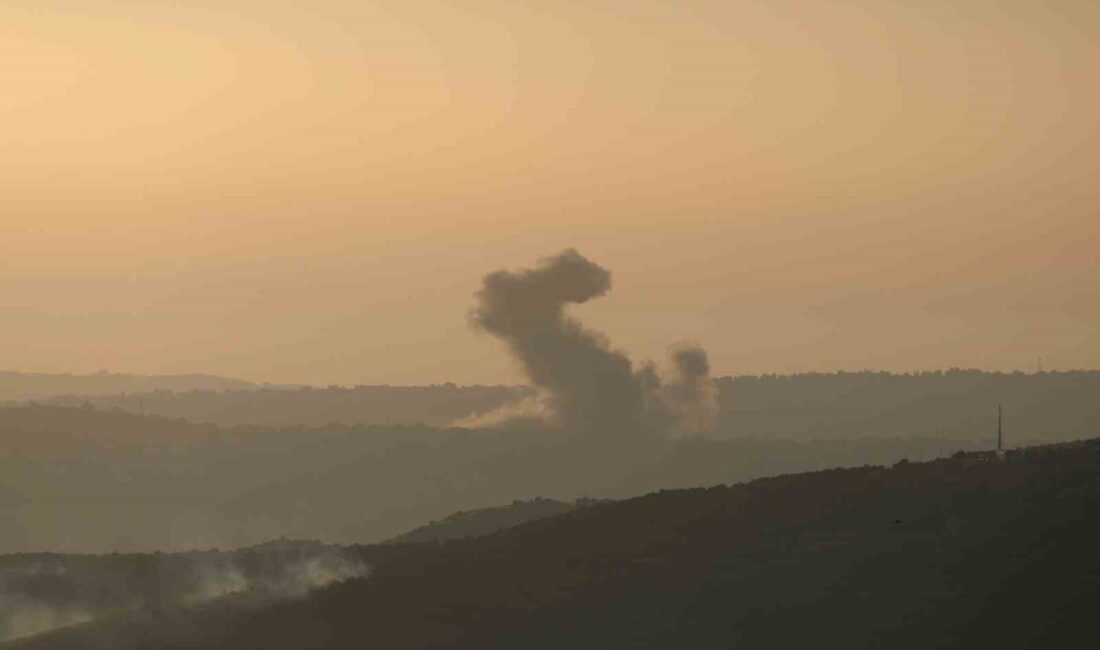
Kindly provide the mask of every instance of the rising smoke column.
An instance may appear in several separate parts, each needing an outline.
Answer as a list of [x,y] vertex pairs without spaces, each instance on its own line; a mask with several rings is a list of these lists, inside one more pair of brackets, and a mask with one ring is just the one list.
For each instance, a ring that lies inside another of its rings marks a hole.
[[558,255],[541,260],[536,268],[517,272],[497,271],[485,277],[471,318],[477,326],[505,341],[531,381],[541,392],[546,402],[546,417],[561,428],[572,431],[611,433],[635,430],[644,425],[644,391],[642,379],[633,373],[631,361],[622,353],[612,350],[603,334],[585,329],[579,322],[563,313],[567,303],[580,304],[607,293],[612,285],[610,272],[590,261],[573,249],[568,249]]
[[711,429],[714,421],[715,403],[706,351],[696,346],[683,346],[673,349],[674,378],[665,386],[652,363],[646,363],[635,371],[629,358],[611,348],[605,336],[585,328],[564,312],[568,303],[580,304],[609,292],[611,285],[611,273],[569,248],[556,256],[542,259],[535,268],[517,272],[497,271],[486,276],[471,318],[476,326],[504,340],[540,394],[539,399],[508,405],[495,412],[459,423],[469,426],[483,426],[506,422],[513,426],[535,414],[537,420],[569,431],[597,433],[601,435],[646,432],[695,433]]

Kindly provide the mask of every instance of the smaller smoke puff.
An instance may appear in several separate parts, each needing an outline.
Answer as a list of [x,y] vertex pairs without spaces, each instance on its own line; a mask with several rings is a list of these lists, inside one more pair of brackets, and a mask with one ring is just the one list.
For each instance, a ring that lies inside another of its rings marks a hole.
[[664,398],[675,415],[675,432],[683,434],[703,432],[714,428],[717,417],[717,397],[714,385],[709,379],[710,365],[705,350],[697,346],[681,346],[674,349],[671,356],[676,370],[676,381],[665,389]]
[[709,362],[701,347],[682,347],[672,353],[677,375],[665,389],[652,363],[635,370],[628,356],[612,349],[605,335],[588,329],[565,313],[567,304],[581,304],[607,293],[611,287],[611,273],[570,248],[557,255],[542,259],[535,268],[514,272],[502,270],[485,275],[471,319],[477,327],[503,340],[539,393],[539,397],[508,405],[495,411],[456,422],[458,426],[521,426],[534,424],[563,430],[605,436],[659,432],[698,432],[713,427],[713,391],[709,379]]
[[710,365],[706,353],[700,346],[682,346],[673,351],[672,358],[679,373],[679,378],[682,384],[698,385],[708,377],[710,370]]

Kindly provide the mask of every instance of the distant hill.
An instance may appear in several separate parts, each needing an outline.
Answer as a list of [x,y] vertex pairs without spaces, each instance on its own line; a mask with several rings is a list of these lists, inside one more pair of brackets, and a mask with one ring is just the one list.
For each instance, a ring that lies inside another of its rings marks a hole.
[[103,372],[86,375],[30,373],[0,371],[0,401],[40,400],[63,395],[78,395],[86,397],[117,396],[121,394],[142,393],[157,391],[182,391],[203,390],[212,391],[235,390],[255,390],[261,386],[246,381],[202,374],[171,375],[157,376],[118,374]]
[[540,497],[566,502],[581,498],[623,498],[654,490],[734,482],[779,473],[944,456],[962,449],[988,448],[989,442],[887,437],[801,442],[787,439],[669,440],[641,437],[626,444],[608,442],[597,436],[565,440],[546,432],[443,429],[418,424],[302,427],[222,427],[119,411],[37,405],[0,408],[0,553],[21,551],[120,552],[242,547],[281,536],[345,543],[385,540],[456,512]]
[[816,440],[874,436],[931,437],[966,440],[983,431],[989,436],[996,430],[998,405],[1003,406],[1006,438],[1013,445],[1063,441],[1100,434],[1100,371],[1075,371],[1027,373],[1005,373],[963,369],[901,374],[874,371],[726,377],[717,380],[719,396],[718,436],[728,436]]
[[865,648],[1092,648],[1096,607],[1100,602],[1100,441],[1092,441],[1011,451],[1002,460],[989,453],[961,453],[944,460],[778,476],[734,486],[660,492],[535,520],[489,535],[439,543],[349,547],[348,551],[372,566],[368,578],[339,582],[303,597],[255,607],[230,598],[140,617],[122,616],[59,630],[9,645],[23,650],[117,650],[358,648],[650,648],[659,649],[838,647]]
[[[848,372],[724,377],[716,380],[718,396],[717,427],[708,437],[780,439],[804,441],[883,437],[917,437],[971,441],[977,436],[993,436],[998,405],[1003,406],[1006,439],[1015,445],[1067,440],[1100,434],[1100,371],[1001,373],[956,369],[923,373]],[[458,418],[487,411],[531,394],[528,388],[501,386],[459,386],[446,384],[420,387],[370,386],[290,389],[217,387],[198,390],[188,388],[102,391],[92,398],[75,389],[63,391],[74,394],[49,400],[54,405],[79,406],[87,402],[100,409],[117,409],[229,426],[308,426],[407,423],[447,426]]]
[[423,423],[435,426],[445,426],[460,418],[494,409],[502,404],[531,394],[527,388],[502,386],[459,386],[448,384],[427,386],[358,386],[350,388],[332,386],[323,389],[306,387],[292,388],[249,387],[245,390],[235,389],[179,390],[106,395],[90,398],[80,395],[58,396],[46,402],[54,405],[79,406],[87,402],[100,409],[118,409],[223,426],[253,425],[258,426],[323,426],[336,423],[345,425],[407,423]]

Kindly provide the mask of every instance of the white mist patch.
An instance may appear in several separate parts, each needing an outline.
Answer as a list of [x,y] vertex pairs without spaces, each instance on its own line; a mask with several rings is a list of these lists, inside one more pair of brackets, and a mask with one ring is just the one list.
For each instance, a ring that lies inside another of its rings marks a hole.
[[277,594],[287,597],[300,597],[311,591],[333,583],[355,578],[365,577],[369,572],[369,567],[362,561],[336,554],[316,556],[288,564],[275,584],[273,591]]
[[27,575],[44,576],[61,576],[66,574],[67,570],[63,564],[46,562],[35,562],[21,571]]
[[360,560],[338,551],[328,551],[317,554],[276,563],[266,563],[263,571],[247,571],[235,561],[224,560],[202,564],[195,571],[195,586],[186,593],[182,600],[189,605],[235,594],[255,594],[278,598],[298,598],[306,595],[311,591],[339,581],[364,577],[369,574],[369,566]]
[[[103,617],[123,615],[149,609],[160,611],[166,608],[196,606],[234,595],[274,601],[301,598],[313,591],[344,580],[366,577],[371,568],[353,553],[318,543],[314,549],[277,552],[248,551],[166,555],[153,568],[154,573],[146,580],[131,584],[104,573],[105,590],[114,592],[114,600],[53,600],[40,594],[51,592],[34,588],[34,578],[45,578],[52,582],[70,575],[62,563],[38,562],[21,567],[0,569],[0,643],[41,634],[60,628],[90,622]],[[87,575],[72,576],[81,586],[97,579],[95,572]],[[124,596],[127,588],[131,599]]]
[[554,412],[544,396],[528,396],[518,401],[509,402],[487,412],[473,414],[454,420],[452,426],[467,428],[493,428],[507,425],[513,427],[526,422],[533,426],[542,426],[554,420]]
[[59,628],[91,621],[94,617],[90,612],[78,607],[53,606],[22,597],[12,596],[0,593],[0,642],[32,636]]
[[196,586],[182,597],[182,601],[190,605],[233,594],[246,592],[250,590],[250,581],[236,565],[230,562],[219,562],[200,565],[196,570]]

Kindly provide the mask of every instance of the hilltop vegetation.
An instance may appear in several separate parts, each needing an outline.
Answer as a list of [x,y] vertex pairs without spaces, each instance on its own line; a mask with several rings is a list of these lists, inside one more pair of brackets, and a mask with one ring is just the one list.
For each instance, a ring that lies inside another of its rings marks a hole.
[[125,393],[161,391],[185,391],[200,390],[213,391],[258,389],[259,385],[246,381],[203,374],[165,375],[159,376],[120,374],[104,372],[83,375],[74,374],[23,373],[6,371],[0,371],[0,402],[43,399],[64,395],[99,396],[114,396]]
[[898,374],[879,372],[816,373],[718,378],[719,398],[719,436],[731,435],[804,440],[883,436],[971,439],[978,433],[996,431],[998,406],[1003,405],[1007,440],[1016,445],[1056,442],[1094,436],[1100,433],[1100,371],[1009,373],[956,369],[944,371]]
[[174,611],[144,619],[120,618],[56,631],[11,646],[26,649],[99,648],[164,650],[182,648],[485,648],[638,648],[911,647],[1092,648],[1092,618],[1100,597],[1100,530],[1093,524],[1100,513],[1100,442],[1094,441],[1010,452],[1003,462],[987,454],[963,454],[945,460],[779,476],[728,487],[663,491],[620,502],[594,505],[480,537],[439,543],[355,547],[349,550],[373,566],[369,578],[341,582],[305,597],[256,608],[225,600],[214,606]]
[[[997,405],[1003,405],[1009,439],[1015,444],[1054,442],[1092,436],[1100,431],[1100,371],[997,373],[957,369],[918,373],[853,372],[724,377],[716,379],[718,414],[716,425],[708,437],[825,440],[882,437],[948,438],[966,442],[995,431]],[[417,387],[373,386],[286,389],[249,387],[244,389],[129,391],[91,397],[79,394],[53,397],[45,403],[78,407],[88,403],[101,410],[119,409],[228,426],[310,426],[405,423],[445,426],[460,418],[487,411],[531,394],[527,388],[496,386],[457,386],[447,384]]]
[[145,413],[222,426],[324,426],[336,423],[347,425],[381,425],[395,423],[445,426],[460,418],[492,409],[506,402],[527,396],[531,391],[521,387],[493,386],[460,386],[445,384],[429,386],[358,386],[351,388],[332,386],[322,389],[307,387],[288,389],[268,388],[241,390],[214,390],[162,391],[107,395],[91,398],[80,395],[61,395],[44,402],[51,405],[81,406],[86,403],[103,410],[121,409],[133,413]]

